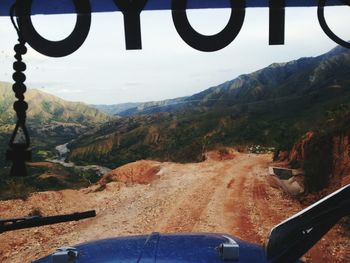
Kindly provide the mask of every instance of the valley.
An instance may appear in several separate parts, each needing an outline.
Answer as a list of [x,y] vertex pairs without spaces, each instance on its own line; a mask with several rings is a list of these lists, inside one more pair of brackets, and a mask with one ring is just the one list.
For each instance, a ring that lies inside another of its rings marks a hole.
[[[36,193],[32,194],[25,200],[0,201],[0,212],[3,217],[23,216],[37,209],[44,215],[50,215],[95,209],[97,210],[97,217],[78,222],[65,223],[57,225],[5,233],[0,236],[0,261],[6,263],[19,263],[26,262],[53,252],[57,247],[70,245],[96,239],[127,235],[138,235],[158,231],[167,233],[182,232],[222,232],[262,245],[272,227],[303,208],[299,202],[286,195],[277,186],[274,178],[268,175],[268,167],[271,163],[272,156],[267,154],[244,154],[232,151],[224,159],[214,152],[208,154],[205,162],[184,164],[143,161],[130,164],[114,172],[126,179],[135,178],[130,182],[124,183],[120,181],[101,182],[86,189]],[[349,258],[349,243],[342,225],[338,225],[303,258],[308,262],[347,262]],[[142,185],[138,171],[153,171],[150,175],[153,179]]]
[[[55,156],[55,147],[79,136],[84,133],[90,132],[97,128],[101,124],[114,119],[84,103],[78,102],[70,102],[36,89],[29,89],[26,93],[26,100],[30,106],[27,113],[27,126],[32,139],[33,161],[43,161],[48,158]],[[0,153],[4,155],[7,148],[7,145],[15,125],[15,113],[12,106],[15,99],[12,89],[12,84],[0,81]],[[5,166],[4,158],[0,158],[0,167]]]
[[[264,148],[274,148],[276,153],[291,150],[294,144],[307,132],[328,133],[330,137],[343,132],[348,136],[349,130],[344,121],[350,110],[350,52],[343,48],[337,47],[317,57],[307,57],[284,63],[275,63],[255,72],[243,75],[188,97],[182,97],[164,101],[139,104],[123,104],[122,108],[114,107],[116,115],[125,116],[104,124],[92,134],[82,136],[69,146],[71,150],[67,158],[81,165],[93,163],[113,168],[141,159],[150,159],[185,163],[202,161],[204,152],[224,146],[251,146],[258,145]],[[312,190],[320,190],[323,186],[311,186]],[[333,127],[337,127],[337,131],[329,131]],[[338,127],[338,123],[344,123],[343,127]]]
[[59,164],[65,167],[70,167],[78,170],[87,171],[92,170],[96,172],[99,176],[101,176],[111,171],[109,170],[111,169],[97,165],[78,166],[72,162],[66,162],[66,157],[69,152],[68,146],[67,148],[68,143],[64,143],[66,144],[59,145],[54,148],[57,150],[58,154],[55,159],[50,159],[47,161],[54,163]]

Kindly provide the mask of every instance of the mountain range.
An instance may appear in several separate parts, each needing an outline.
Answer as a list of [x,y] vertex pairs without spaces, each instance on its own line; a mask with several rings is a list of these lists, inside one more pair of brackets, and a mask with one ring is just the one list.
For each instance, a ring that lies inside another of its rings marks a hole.
[[[190,162],[203,160],[205,151],[226,146],[237,146],[244,148],[259,145],[260,149],[288,150],[307,132],[312,131],[315,136],[307,151],[313,153],[311,159],[305,160],[306,168],[309,172],[314,189],[320,189],[329,175],[314,169],[328,157],[328,164],[333,162],[329,154],[321,149],[325,144],[328,152],[335,137],[345,133],[348,128],[348,121],[343,119],[350,115],[350,51],[339,46],[324,54],[316,57],[303,58],[285,63],[276,63],[255,72],[243,75],[190,96],[160,101],[141,103],[129,103],[113,105],[89,105],[77,102],[68,102],[39,90],[29,89],[25,95],[29,105],[27,122],[32,140],[34,162],[49,159],[55,155],[55,146],[69,142],[68,146],[70,150],[68,159],[79,164],[97,164],[112,168],[141,159],[153,159],[163,161]],[[10,134],[14,127],[15,117],[12,106],[15,99],[9,83],[0,82],[0,151],[4,154]],[[316,186],[315,181],[323,182]],[[5,165],[0,159],[0,166]],[[321,181],[319,174],[324,174]]]
[[316,129],[341,107],[350,103],[350,51],[339,46],[325,54],[315,57],[303,58],[285,63],[276,63],[252,73],[242,75],[236,78],[188,97],[148,104],[139,104],[118,112],[119,116],[129,116],[105,124],[93,134],[83,136],[70,145],[71,150],[70,159],[82,163],[96,162],[112,168],[135,160],[149,158],[153,159],[185,162],[202,160],[204,151],[222,145],[251,145],[256,144],[283,149],[290,148],[297,139],[310,129]]
[[236,105],[242,103],[249,103],[266,100],[294,96],[302,96],[326,86],[340,86],[346,77],[348,68],[349,52],[345,49],[341,47],[337,47],[325,54],[315,57],[303,58],[285,63],[274,63],[267,67],[252,73],[242,75],[236,78],[205,90],[191,96],[183,97],[161,101],[148,102],[144,103],[130,103],[111,105],[90,105],[110,115],[130,116],[140,114],[145,114],[157,112],[169,112],[187,108],[192,108],[197,106],[206,107],[218,106],[219,107]]
[[188,102],[184,101],[189,97],[181,97],[177,98],[158,101],[129,103],[125,103],[112,105],[89,105],[109,115],[115,115],[123,117],[126,117],[141,114],[168,111],[174,107],[174,106],[178,106],[182,104]]

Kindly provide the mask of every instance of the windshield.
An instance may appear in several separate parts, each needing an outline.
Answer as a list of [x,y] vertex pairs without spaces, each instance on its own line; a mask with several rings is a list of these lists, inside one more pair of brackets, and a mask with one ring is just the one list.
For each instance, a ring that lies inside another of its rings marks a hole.
[[[25,98],[29,105],[26,122],[31,138],[32,160],[27,162],[28,177],[11,177],[11,161],[0,160],[0,219],[37,215],[48,216],[96,209],[97,217],[88,220],[0,234],[0,261],[14,263],[34,260],[53,252],[56,248],[93,240],[122,236],[142,235],[154,232],[174,233],[193,232],[224,233],[262,246],[272,227],[329,193],[349,183],[350,169],[349,123],[350,109],[350,51],[337,45],[325,35],[317,20],[317,8],[286,8],[285,45],[269,45],[269,8],[247,8],[242,28],[233,42],[217,52],[201,52],[187,45],[178,34],[170,11],[144,11],[141,15],[142,50],[126,50],[123,15],[119,12],[93,14],[90,32],[84,44],[73,54],[60,58],[50,58],[39,53],[27,44],[28,53],[24,55],[27,92]],[[15,100],[12,85],[14,47],[18,38],[9,18],[1,17],[0,34],[5,41],[0,41],[0,149],[4,157],[16,120],[12,105]],[[344,219],[304,256],[305,262],[345,262],[349,255],[349,222]],[[189,22],[200,34],[213,35],[221,31],[230,19],[231,9],[187,10]],[[74,28],[76,15],[32,16],[34,27],[45,38],[56,41],[65,38]],[[325,13],[328,24],[341,39],[349,39],[348,27],[349,7],[326,7]]]

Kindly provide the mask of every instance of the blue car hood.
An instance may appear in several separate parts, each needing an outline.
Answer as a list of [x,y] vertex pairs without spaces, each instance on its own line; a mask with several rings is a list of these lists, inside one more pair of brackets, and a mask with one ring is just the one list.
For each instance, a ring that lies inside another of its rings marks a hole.
[[[148,263],[206,263],[239,262],[266,262],[264,251],[261,247],[240,240],[226,235],[216,234],[166,234],[152,233],[154,234],[140,236],[122,237],[100,240],[81,244],[74,247],[78,254],[77,258],[71,262],[80,263],[110,263],[114,262],[123,263],[131,262]],[[230,239],[235,241],[239,246],[239,260],[224,260],[219,252],[219,246],[224,243],[229,243]],[[46,257],[33,262],[34,263],[50,263],[54,262],[52,254]]]

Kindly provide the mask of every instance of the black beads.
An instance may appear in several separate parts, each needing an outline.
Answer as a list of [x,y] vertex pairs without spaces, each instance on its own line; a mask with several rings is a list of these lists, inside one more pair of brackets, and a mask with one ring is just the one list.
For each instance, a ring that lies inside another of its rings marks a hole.
[[[26,75],[23,73],[26,69],[26,64],[22,60],[22,55],[26,54],[27,50],[24,39],[19,29],[14,22],[13,13],[11,13],[11,20],[18,34],[19,39],[19,43],[14,46],[15,56],[14,56],[16,60],[13,64],[13,68],[15,71],[12,76],[14,81],[12,88],[18,100],[14,102],[13,107],[16,113],[17,117],[17,121],[9,143],[9,148],[7,151],[6,156],[7,160],[12,161],[12,167],[10,173],[11,176],[26,176],[28,175],[25,162],[31,160],[30,137],[26,125],[26,112],[28,109],[28,105],[25,101],[24,93],[25,93],[27,89],[24,83],[26,79]],[[22,131],[19,137],[20,131]],[[13,8],[10,10],[14,10]]]
[[24,73],[20,72],[15,72],[12,77],[15,82],[18,83],[23,83],[26,79],[26,77]]
[[25,45],[22,43],[18,43],[20,44],[16,44],[14,48],[14,51],[17,53],[15,54],[19,54],[23,55],[27,53],[27,49]]
[[[26,77],[24,73],[23,73],[26,69],[26,65],[22,60],[22,55],[26,54],[27,53],[27,49],[24,42],[20,40],[20,43],[16,44],[14,48],[15,52],[16,52],[15,56],[14,56],[16,60],[18,60],[13,63],[13,68],[15,72],[12,77],[15,82],[12,87],[16,97],[19,101],[24,101],[24,94],[26,91],[26,87],[24,84]],[[16,107],[20,110],[22,110],[26,107]],[[23,116],[23,112],[21,115]]]
[[12,88],[14,93],[16,94],[16,98],[17,96],[18,95],[23,94],[25,93],[27,89],[25,84],[23,83],[16,83],[14,84],[13,84]]
[[21,61],[17,61],[13,63],[13,69],[16,71],[25,71],[26,69],[26,64],[23,62]]
[[15,54],[14,58],[19,61],[23,60],[22,59],[22,55],[18,53],[19,54]]
[[14,101],[13,107],[16,112],[25,112],[28,108],[28,104],[24,101],[19,100],[15,102]]
[[[13,133],[9,144],[10,148],[7,153],[7,159],[13,161],[13,172],[11,169],[11,174],[15,175],[19,174],[20,176],[25,174],[24,167],[24,162],[29,160],[30,150],[29,151],[30,140],[28,132],[25,124],[26,122],[26,112],[28,109],[28,105],[25,101],[24,95],[27,89],[24,83],[26,79],[26,75],[23,73],[26,69],[26,64],[22,60],[22,55],[26,53],[27,49],[25,46],[23,41],[20,41],[20,43],[15,45],[14,49],[16,52],[15,56],[16,60],[13,64],[13,68],[15,71],[12,76],[15,82],[12,87],[16,97],[18,100],[14,102],[13,107],[16,113],[17,117],[17,122],[16,127]],[[25,140],[24,142],[15,142],[19,128],[23,129]]]

